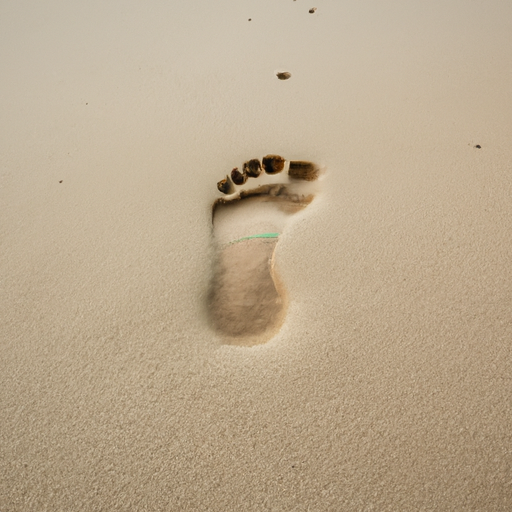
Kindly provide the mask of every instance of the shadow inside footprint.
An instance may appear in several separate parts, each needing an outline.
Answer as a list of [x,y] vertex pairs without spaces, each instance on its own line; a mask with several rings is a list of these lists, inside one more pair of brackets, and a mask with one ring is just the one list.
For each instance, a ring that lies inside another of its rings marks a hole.
[[[315,198],[307,181],[311,179],[311,173],[306,172],[307,168],[315,170],[314,179],[318,176],[318,168],[311,163],[300,162],[296,164],[287,163],[288,175],[284,177],[283,183],[273,183],[238,192],[234,197],[222,198],[215,201],[212,210],[213,233],[216,252],[208,297],[208,308],[211,326],[222,336],[224,344],[249,346],[264,343],[276,334],[284,321],[287,307],[287,296],[275,270],[275,251],[279,238],[291,215],[307,206]],[[268,163],[264,168],[268,174],[273,173]],[[296,168],[300,168],[299,177],[294,175]]]

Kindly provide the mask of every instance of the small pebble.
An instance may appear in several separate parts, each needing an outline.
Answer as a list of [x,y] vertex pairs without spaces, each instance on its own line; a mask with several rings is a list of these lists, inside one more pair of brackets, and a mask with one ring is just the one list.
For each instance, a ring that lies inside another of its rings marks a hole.
[[314,7],[310,9],[309,12],[311,14],[316,13],[314,12],[318,9],[315,7]]
[[286,80],[290,78],[291,76],[292,75],[288,72],[279,72],[275,75],[281,80]]
[[474,146],[475,148],[480,149],[481,149],[481,145],[478,144]]

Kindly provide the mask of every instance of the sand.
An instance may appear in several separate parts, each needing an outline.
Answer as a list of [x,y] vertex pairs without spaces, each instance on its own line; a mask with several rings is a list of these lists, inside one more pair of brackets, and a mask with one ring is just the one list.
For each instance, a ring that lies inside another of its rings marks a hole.
[[[0,13],[0,511],[337,510],[510,510],[512,506],[512,310],[512,3],[503,1],[358,2],[270,0],[224,1],[214,3],[182,2],[2,2]],[[208,320],[207,300],[217,252],[211,220],[212,203],[220,196],[215,183],[246,160],[268,154],[315,162],[326,169],[313,201],[286,223],[273,257],[289,301],[282,327],[268,342],[250,347],[225,344]]]

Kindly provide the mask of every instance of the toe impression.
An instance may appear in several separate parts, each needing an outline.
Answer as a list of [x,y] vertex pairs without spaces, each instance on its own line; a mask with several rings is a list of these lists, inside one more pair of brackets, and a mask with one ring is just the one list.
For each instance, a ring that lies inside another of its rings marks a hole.
[[262,160],[262,165],[264,169],[267,174],[276,174],[283,171],[285,163],[285,159],[278,155],[266,155]]
[[289,166],[288,175],[293,179],[308,181],[312,181],[316,180],[319,176],[320,169],[314,163],[306,161],[291,161]]
[[231,172],[231,179],[235,185],[244,185],[247,180],[247,176],[246,172],[242,173],[237,169],[239,168],[234,168]]
[[243,167],[243,171],[247,176],[248,177],[256,178],[260,176],[262,170],[260,161],[257,159],[252,159],[244,163]]
[[218,182],[217,185],[218,190],[224,194],[231,194],[235,192],[235,188],[233,183],[229,176],[226,176],[226,178]]

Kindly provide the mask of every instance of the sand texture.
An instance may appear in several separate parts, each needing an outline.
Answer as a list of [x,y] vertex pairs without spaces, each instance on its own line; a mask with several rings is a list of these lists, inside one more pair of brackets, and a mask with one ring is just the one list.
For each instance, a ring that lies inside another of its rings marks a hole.
[[[511,511],[512,502],[512,2],[503,0],[385,1],[221,0],[217,2],[99,2],[33,2],[4,0],[0,5],[0,420],[0,512],[112,511]],[[249,178],[243,189],[283,183],[304,200],[280,202],[270,195],[218,207],[218,222],[212,221],[212,206],[222,196],[216,185],[236,168],[235,179],[243,181],[244,162],[278,154],[288,163],[273,159],[271,173]],[[322,172],[311,174],[304,163],[293,166],[288,162],[314,162]],[[244,238],[276,232],[276,238]]]

